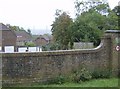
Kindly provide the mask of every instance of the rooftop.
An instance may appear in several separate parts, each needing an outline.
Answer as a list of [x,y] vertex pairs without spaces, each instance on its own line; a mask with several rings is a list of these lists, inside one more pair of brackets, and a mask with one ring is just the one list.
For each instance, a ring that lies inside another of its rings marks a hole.
[[2,23],[0,23],[0,30],[9,30],[9,28],[5,25]]

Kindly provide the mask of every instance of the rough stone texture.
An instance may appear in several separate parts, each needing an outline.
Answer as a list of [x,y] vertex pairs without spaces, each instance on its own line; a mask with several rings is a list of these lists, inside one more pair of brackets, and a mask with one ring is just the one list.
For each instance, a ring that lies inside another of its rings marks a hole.
[[35,82],[40,82],[45,81],[56,76],[63,75],[68,75],[74,70],[79,70],[84,67],[85,68],[91,72],[93,72],[96,70],[109,71],[113,70],[112,71],[116,70],[116,61],[118,61],[119,60],[115,59],[117,55],[113,56],[114,54],[113,46],[114,46],[113,42],[114,40],[114,36],[119,33],[117,32],[107,32],[107,33],[102,39],[101,43],[98,47],[93,49],[77,50],[64,50],[58,51],[44,52],[40,52],[26,53],[2,53],[2,64],[3,84],[10,84]]
[[109,30],[107,31],[106,32],[106,36],[111,36],[112,41],[110,42],[112,42],[111,45],[111,49],[112,49],[111,53],[112,57],[111,66],[113,73],[113,75],[118,75],[120,68],[119,64],[120,62],[119,63],[120,57],[120,49],[118,52],[116,49],[117,46],[120,46],[120,30]]

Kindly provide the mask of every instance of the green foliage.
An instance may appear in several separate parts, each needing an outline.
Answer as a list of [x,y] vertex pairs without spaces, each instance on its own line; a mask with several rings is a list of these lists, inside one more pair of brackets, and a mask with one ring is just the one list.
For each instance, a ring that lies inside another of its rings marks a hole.
[[56,43],[50,43],[52,44],[48,44],[50,45],[49,48],[51,50],[60,50],[60,45]]
[[47,81],[47,84],[61,84],[65,83],[66,80],[64,76],[60,75],[61,76],[58,76],[54,78]]
[[100,2],[96,0],[94,1],[92,0],[88,1],[84,1],[86,2],[76,0],[75,5],[76,11],[77,11],[76,15],[77,13],[77,18],[75,20],[73,26],[72,24],[73,35],[74,41],[78,42],[81,41],[85,41],[94,42],[95,47],[96,46],[99,45],[101,37],[102,36],[104,31],[110,29],[118,29],[118,20],[116,16],[115,15],[115,14],[110,8],[107,2]]
[[[104,17],[103,17],[97,12],[93,12],[92,14],[88,12],[86,13],[85,13],[77,17],[75,21],[72,26],[72,29],[73,35],[72,35],[75,42],[94,42],[95,45],[99,45],[100,41],[100,37],[102,36],[103,31],[98,28],[103,26],[101,25],[104,24],[104,19],[103,21]],[[99,22],[101,19],[101,23]]]
[[81,42],[79,41],[86,42],[94,42],[94,45],[97,46],[100,44],[100,40],[105,30],[114,29],[119,29],[118,23],[119,25],[119,21],[120,23],[118,16],[120,15],[119,10],[119,6],[115,7],[112,11],[110,8],[107,2],[103,0],[100,3],[100,0],[96,0],[84,1],[85,2],[77,0],[75,2],[76,16],[76,17],[73,22],[69,15],[66,14],[66,12],[61,13],[63,12],[60,10],[56,10],[56,16],[54,23],[52,25],[52,30],[51,28],[53,35],[54,39],[56,44],[59,44],[60,49],[66,49],[73,48],[73,43],[76,42]]
[[111,76],[111,72],[107,70],[106,71],[104,70],[102,71],[98,70],[100,71],[95,70],[92,74],[92,78],[98,79],[99,78],[110,78]]
[[17,26],[13,26],[9,24],[5,25],[7,26],[12,30],[17,31],[21,31],[26,30],[22,27]]
[[32,35],[31,30],[29,29],[27,30],[28,34]]
[[97,0],[81,1],[77,0],[75,2],[76,15],[78,16],[85,12],[90,11],[96,11],[100,13],[107,13],[109,9],[108,3],[103,1]]
[[25,46],[30,47],[34,47],[36,45],[32,42],[27,42],[26,41]]
[[81,68],[80,70],[73,70],[71,74],[67,76],[65,76],[61,75],[49,80],[48,80],[47,84],[62,84],[67,82],[80,83],[87,81],[89,81],[93,79],[104,78],[110,78],[111,76],[111,72],[109,71],[99,71],[97,70],[92,73],[90,72],[85,68]]
[[68,83],[69,82],[62,84],[51,84],[47,85],[43,84],[38,84],[34,83],[30,86],[22,86],[18,85],[21,87],[3,87],[2,85],[2,89],[50,89],[48,88],[57,89],[55,88],[59,89],[60,88],[65,89],[70,88],[75,89],[73,88],[77,89],[75,88],[81,89],[85,89],[83,88],[88,89],[98,89],[98,87],[102,89],[110,89],[108,88],[113,89],[115,89],[116,86],[116,89],[118,89],[118,82],[119,84],[118,80],[119,82],[118,78],[112,78],[110,79],[96,79],[89,81],[84,82],[80,84],[78,83],[70,83],[72,82]]
[[42,51],[48,51],[48,50],[46,46],[42,46]]
[[57,13],[57,18],[56,16],[55,20],[52,25],[52,30],[51,28],[53,36],[53,37],[56,44],[59,44],[61,50],[62,49],[68,49],[68,46],[70,38],[69,39],[70,35],[69,37],[69,32],[70,28],[69,28],[72,22],[72,20],[69,15],[65,12],[64,12],[61,14],[60,15],[58,11]]
[[116,6],[113,10],[110,10],[108,15],[107,18],[107,29],[114,29],[112,30],[116,29],[114,30],[119,30],[119,26],[120,26],[119,24],[120,20],[119,22],[120,17],[119,19],[120,13],[119,9],[120,11],[120,6]]
[[83,68],[79,71],[73,71],[73,72],[70,78],[71,78],[72,82],[78,83],[90,80],[92,77],[90,72],[84,68]]
[[45,51],[51,51],[56,50],[60,50],[60,45],[58,43],[54,42],[55,43],[50,43],[44,46],[42,46],[42,50]]

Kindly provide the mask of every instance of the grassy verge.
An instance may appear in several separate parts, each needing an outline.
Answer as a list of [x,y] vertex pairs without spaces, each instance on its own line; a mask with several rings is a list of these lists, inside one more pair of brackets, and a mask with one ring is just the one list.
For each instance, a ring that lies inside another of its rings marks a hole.
[[98,89],[96,88],[102,89],[100,88],[105,89],[113,89],[111,88],[118,89],[113,87],[118,87],[118,79],[116,78],[112,78],[110,79],[96,79],[84,82],[78,83],[72,83],[68,82],[61,84],[51,84],[45,85],[37,84],[33,84],[30,86],[20,86],[16,87],[12,88],[14,87],[9,88],[11,87],[5,88],[1,88],[4,89],[43,89],[50,88],[54,89],[59,88],[66,88],[64,89],[69,88],[75,88],[82,89],[80,88],[84,89],[88,89],[86,88],[91,89]]
[[35,84],[31,85],[31,87],[118,87],[118,79],[117,78],[113,78],[111,79],[100,79],[92,80],[80,83],[70,83],[56,84],[43,85]]

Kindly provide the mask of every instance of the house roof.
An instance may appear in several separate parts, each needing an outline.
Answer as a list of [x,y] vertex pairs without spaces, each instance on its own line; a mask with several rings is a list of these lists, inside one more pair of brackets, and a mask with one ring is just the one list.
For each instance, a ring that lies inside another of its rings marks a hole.
[[2,23],[0,23],[0,30],[10,30],[7,26]]
[[15,32],[8,27],[2,23],[0,23],[0,31],[11,31],[12,32],[14,36],[16,36]]
[[15,31],[15,33],[17,37],[17,41],[27,41],[31,40],[31,35],[25,31],[24,30],[22,31]]
[[50,40],[48,36],[47,35],[43,35],[42,38],[43,38],[47,41],[49,41]]
[[35,39],[46,39],[44,40],[48,41],[52,40],[52,36],[48,34],[43,34],[45,35],[41,35]]
[[34,40],[40,36],[38,35],[32,35],[32,40]]
[[43,38],[48,41],[51,40],[52,40],[52,35],[48,34],[46,34],[42,35]]

